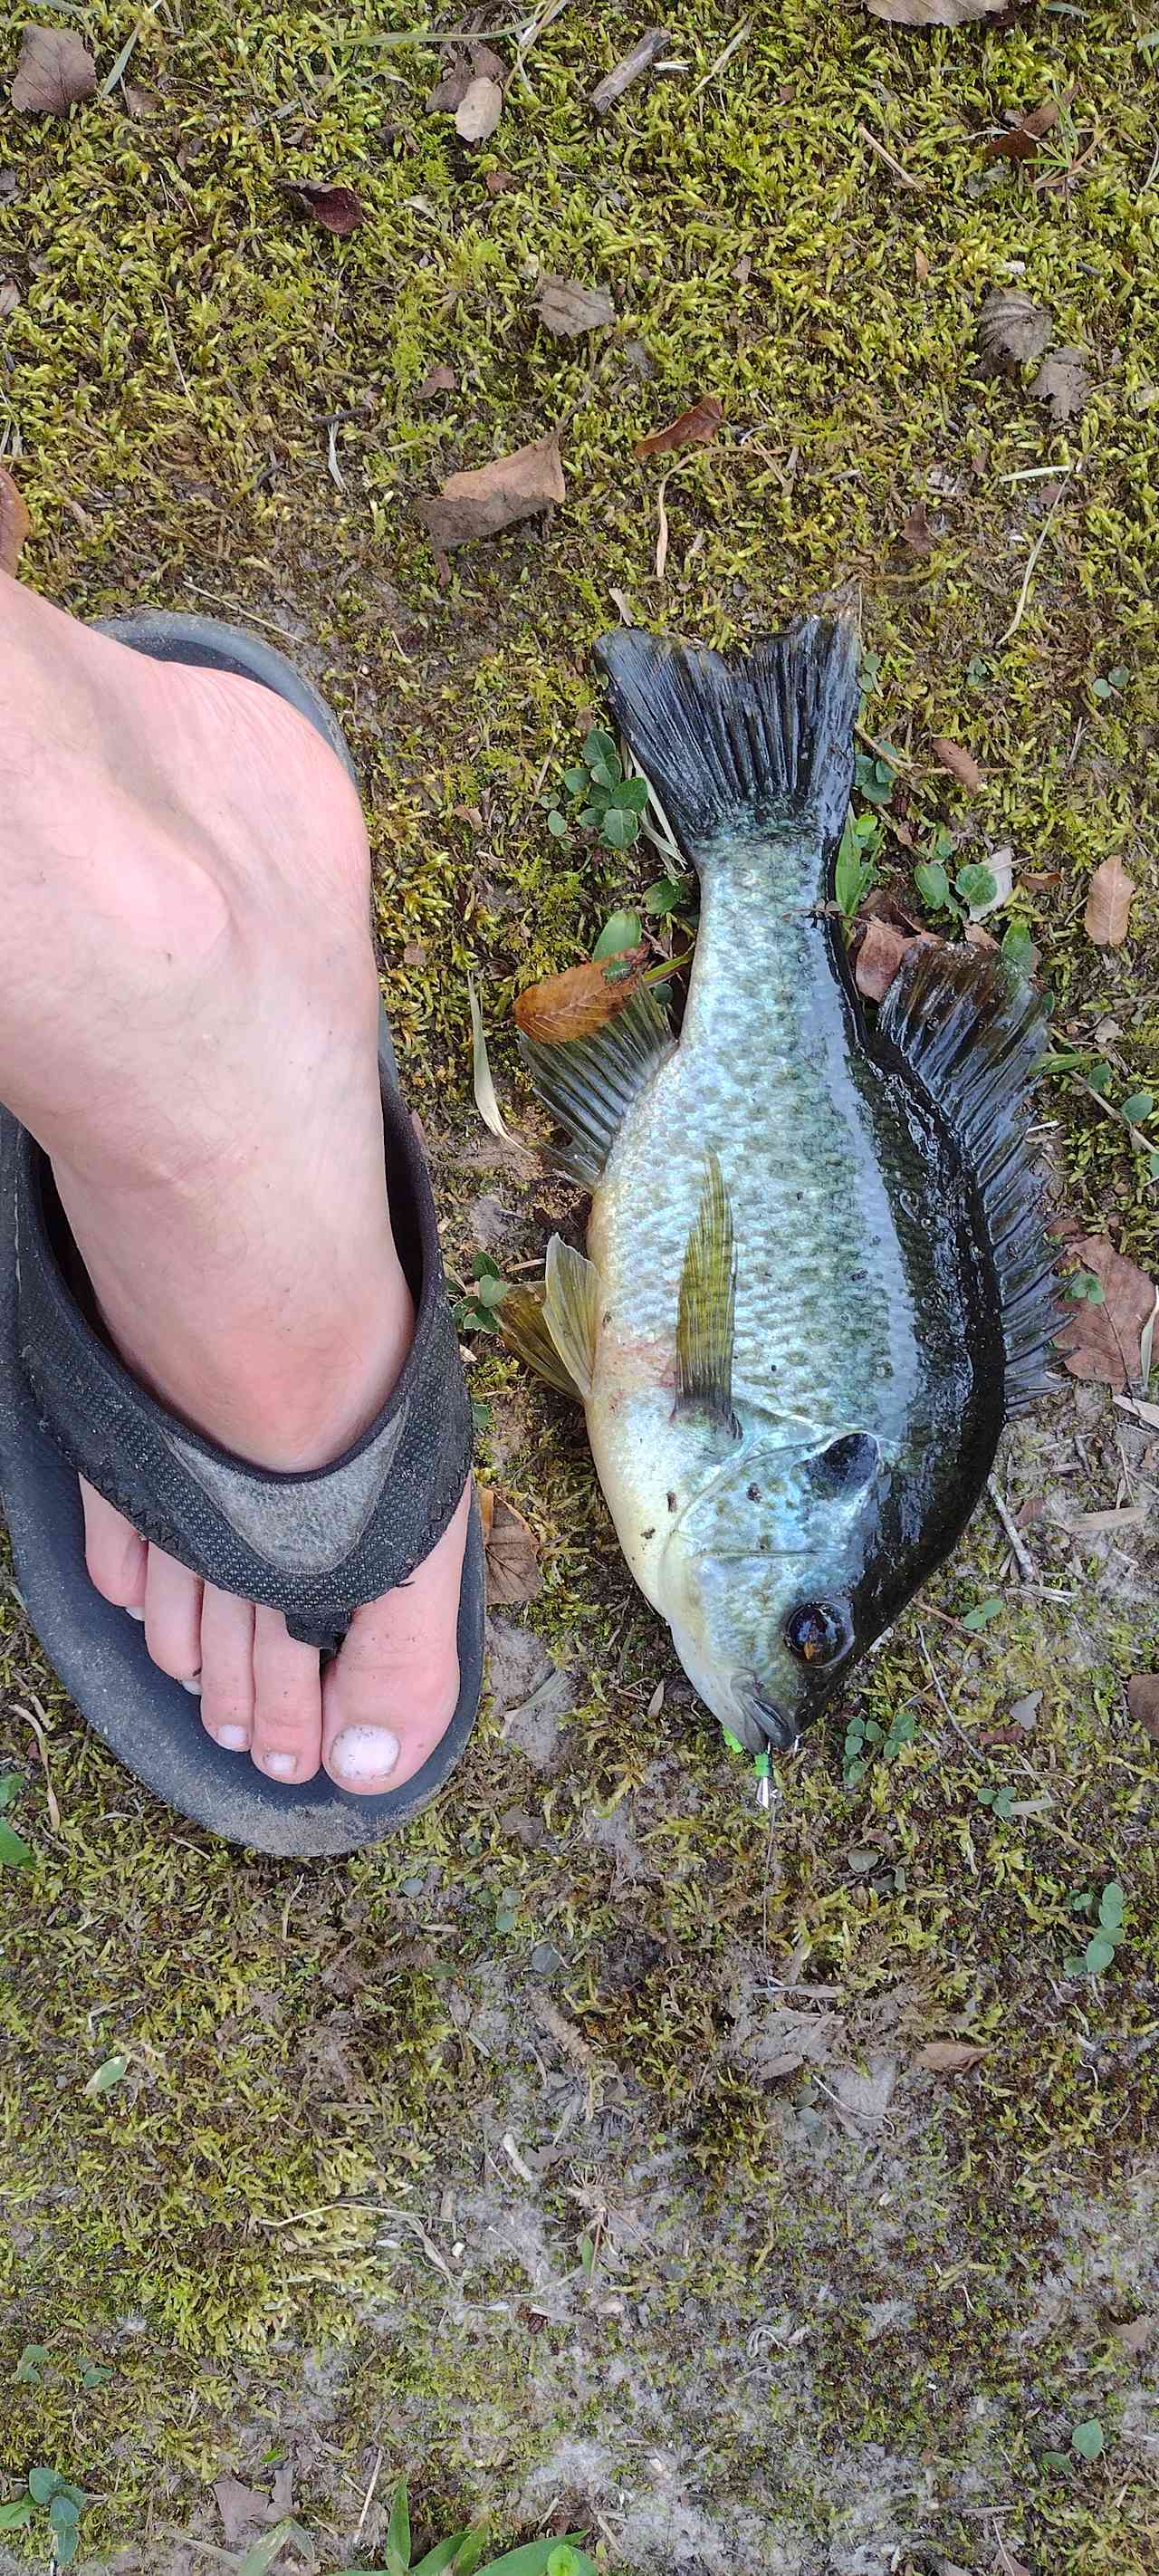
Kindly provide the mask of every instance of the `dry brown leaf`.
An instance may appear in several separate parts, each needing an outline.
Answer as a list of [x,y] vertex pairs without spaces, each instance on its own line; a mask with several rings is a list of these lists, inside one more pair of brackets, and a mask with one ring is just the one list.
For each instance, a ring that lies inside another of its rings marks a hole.
[[[1133,2356],[1143,2353],[1159,2332],[1159,2314],[1144,2314],[1112,2328],[1113,2337],[1125,2352]],[[1159,1687],[1159,1677],[1155,1678]]]
[[122,83],[120,91],[120,100],[125,110],[134,121],[150,121],[162,112],[164,101],[159,93],[146,84]]
[[501,118],[504,92],[501,83],[484,72],[470,79],[455,113],[455,127],[460,140],[472,145],[485,141],[495,132]]
[[912,27],[932,27],[955,28],[997,14],[1009,5],[1009,0],[864,0],[870,13],[888,23]]
[[969,751],[946,738],[934,737],[931,742],[931,749],[940,767],[955,777],[968,793],[976,793],[982,785],[982,771]]
[[419,401],[427,401],[442,393],[452,392],[457,389],[457,378],[454,370],[444,363],[440,363],[431,369],[416,390],[415,399]]
[[365,220],[365,209],[355,191],[347,186],[281,179],[277,184],[305,212],[331,233],[339,237],[349,237]]
[[713,397],[705,397],[683,412],[665,428],[636,441],[635,452],[639,457],[678,450],[695,443],[706,443],[714,437],[724,418],[723,406]]
[[1068,346],[1049,352],[1031,386],[1032,396],[1048,405],[1056,425],[1063,425],[1081,415],[1089,395],[1090,381],[1082,351],[1076,347]]
[[610,295],[603,289],[587,289],[576,281],[549,274],[542,279],[536,299],[536,309],[543,325],[553,336],[566,337],[577,336],[608,324],[614,320],[614,307]]
[[488,1599],[491,1605],[523,1605],[534,1599],[542,1587],[537,1545],[529,1526],[513,1506],[497,1495],[493,1501],[490,1526],[485,1536]]
[[916,2066],[932,2072],[951,2074],[968,2071],[981,2062],[987,2054],[986,2046],[961,2041],[949,2040],[929,2043],[918,2052],[915,2061]]
[[495,196],[515,188],[517,184],[515,177],[508,169],[496,168],[485,173],[484,186],[488,194]]
[[490,1539],[493,1525],[496,1496],[492,1487],[476,1485],[476,1497],[485,1549]]
[[984,158],[991,159],[1002,157],[1022,161],[1035,158],[1040,141],[1056,126],[1059,114],[1059,101],[1053,97],[1047,99],[1004,133],[987,141],[984,148]]
[[1105,1238],[1079,1235],[1066,1240],[1067,1260],[1098,1278],[1105,1294],[1097,1304],[1085,1298],[1068,1307],[1066,1321],[1058,1338],[1068,1372],[1076,1377],[1108,1385],[1119,1392],[1138,1382],[1141,1335],[1155,1308],[1154,1284],[1136,1264],[1114,1250]]
[[1043,357],[1050,343],[1052,328],[1050,316],[1042,306],[1020,289],[1001,288],[992,291],[984,301],[978,321],[978,339],[984,360],[991,369],[1012,371],[1023,364]]
[[433,114],[454,114],[461,103],[472,77],[472,67],[466,54],[452,54],[448,58],[446,66],[439,80],[428,95],[426,102],[427,112]]
[[870,916],[857,952],[854,971],[857,990],[866,998],[878,1003],[883,1000],[905,956],[916,942],[914,935],[905,933],[887,921]]
[[92,55],[77,33],[29,24],[23,30],[21,50],[11,88],[12,107],[23,112],[66,115],[72,104],[93,98],[97,86],[96,65]]
[[477,538],[489,536],[564,499],[566,493],[557,431],[476,470],[454,473],[443,483],[441,496],[418,504],[419,513],[435,546],[443,552]]
[[269,2520],[269,2498],[250,2488],[229,2473],[224,2473],[214,2483],[213,2490],[221,2516],[225,2540],[230,2549],[237,2546],[256,2526],[260,2527]]
[[1159,1743],[1159,1673],[1133,1675],[1127,1684],[1127,1702],[1130,1716],[1142,1726],[1152,1741]]
[[919,246],[915,246],[914,259],[915,280],[919,286],[924,286],[928,282],[931,272],[929,259],[923,249]]
[[901,540],[914,555],[921,558],[928,557],[933,551],[934,539],[930,529],[925,502],[919,499],[912,506],[900,529]]
[[7,318],[17,307],[21,300],[19,287],[13,278],[0,278],[0,320]]
[[20,490],[6,469],[0,465],[0,571],[15,574],[23,546],[30,532],[31,522]]
[[626,1006],[638,988],[648,957],[645,945],[603,959],[590,961],[526,988],[515,1000],[514,1015],[519,1028],[528,1039],[551,1044],[586,1037],[608,1023]]
[[1137,887],[1118,858],[1103,861],[1092,877],[1084,917],[1084,927],[1089,938],[1100,947],[1116,947],[1122,944],[1127,935],[1129,912]]

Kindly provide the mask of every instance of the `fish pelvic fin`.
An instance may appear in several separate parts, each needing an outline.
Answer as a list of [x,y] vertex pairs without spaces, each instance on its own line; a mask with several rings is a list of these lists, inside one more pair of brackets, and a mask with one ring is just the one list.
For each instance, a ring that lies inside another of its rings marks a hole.
[[677,1328],[678,1406],[705,1412],[735,1435],[740,1430],[731,1406],[737,1269],[732,1211],[719,1160],[714,1153],[710,1154],[698,1209],[687,1243],[679,1286]]
[[545,1269],[544,1322],[558,1355],[583,1400],[591,1395],[594,1378],[599,1322],[598,1277],[594,1263],[554,1234],[548,1244]]
[[651,781],[685,848],[699,867],[729,831],[782,833],[793,827],[828,860],[842,829],[853,778],[853,729],[858,707],[858,647],[853,621],[843,617],[808,619],[746,652],[726,656],[633,629],[614,630],[596,646],[615,719]]
[[1027,1138],[1034,1076],[1043,1053],[1046,1001],[999,956],[967,947],[934,947],[921,943],[911,950],[885,996],[877,1028],[900,1053],[940,1112],[978,1190],[997,1286],[1005,1355],[1005,1408],[1007,1416],[1022,1412],[1060,1382],[1048,1362],[1064,1315],[1043,1220],[1043,1187],[1034,1170]]
[[509,1291],[498,1311],[499,1336],[503,1346],[555,1391],[578,1402],[583,1402],[582,1391],[562,1359],[551,1336],[544,1314],[545,1287],[543,1283],[536,1286],[525,1286]]
[[568,1134],[567,1168],[585,1187],[597,1186],[622,1122],[651,1075],[673,1053],[674,1041],[666,1017],[646,988],[599,1030],[583,1038],[549,1042],[520,1039],[520,1049],[535,1091]]

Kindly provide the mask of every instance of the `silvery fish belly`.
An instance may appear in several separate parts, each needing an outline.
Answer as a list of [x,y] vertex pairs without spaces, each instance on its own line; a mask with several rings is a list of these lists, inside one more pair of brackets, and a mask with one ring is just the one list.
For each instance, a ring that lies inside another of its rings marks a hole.
[[857,652],[849,624],[813,620],[742,658],[726,659],[624,630],[600,648],[616,717],[700,874],[702,907],[689,1000],[678,1042],[645,991],[591,1038],[524,1048],[538,1090],[569,1133],[569,1165],[593,1190],[586,1256],[553,1239],[542,1300],[507,1301],[507,1338],[547,1375],[582,1396],[597,1471],[631,1572],[671,1630],[682,1664],[708,1708],[751,1749],[791,1744],[958,1536],[982,1489],[1005,1417],[1041,1390],[1056,1317],[1052,1277],[1024,1139],[1042,1006],[994,953],[921,944],[910,951],[871,1032],[854,988],[831,899],[831,870],[851,787]]

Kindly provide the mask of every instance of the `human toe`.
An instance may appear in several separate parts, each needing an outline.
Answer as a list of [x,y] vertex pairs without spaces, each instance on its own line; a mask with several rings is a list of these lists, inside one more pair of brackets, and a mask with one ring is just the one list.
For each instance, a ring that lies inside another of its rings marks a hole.
[[144,1616],[147,1546],[129,1522],[81,1476],[79,1480],[84,1516],[86,1567],[94,1587],[114,1605],[127,1610],[138,1620]]
[[342,1650],[324,1678],[323,1763],[337,1786],[363,1794],[374,1794],[403,1786],[422,1768],[445,1733],[458,1702],[460,1679],[456,1644],[459,1595],[470,1499],[468,1487],[446,1532],[409,1584],[355,1610]]
[[146,1644],[151,1657],[161,1670],[193,1692],[199,1690],[201,1659],[200,1626],[203,1587],[200,1579],[159,1546],[148,1546],[143,1606]]
[[224,1750],[246,1751],[252,1742],[254,1715],[254,1605],[207,1583],[204,1589],[201,1618],[201,1719],[207,1731]]
[[253,1667],[254,1695],[251,1754],[256,1766],[274,1780],[297,1785],[312,1778],[319,1767],[322,1719],[321,1687],[318,1650],[290,1638],[282,1612],[259,1605],[254,1613]]

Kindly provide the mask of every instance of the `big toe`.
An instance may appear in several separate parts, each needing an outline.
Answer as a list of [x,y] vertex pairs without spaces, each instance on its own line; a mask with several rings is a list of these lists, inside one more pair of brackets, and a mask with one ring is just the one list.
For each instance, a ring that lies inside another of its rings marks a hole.
[[423,1767],[444,1734],[457,1705],[460,1681],[456,1639],[463,1559],[470,1508],[469,1485],[441,1539],[408,1584],[355,1611],[342,1650],[323,1680],[323,1765],[340,1788],[371,1795],[402,1787]]

